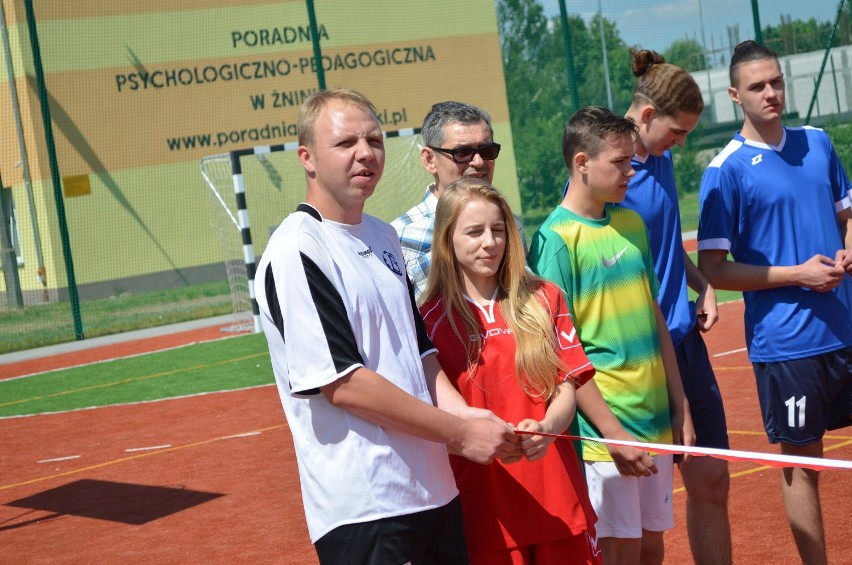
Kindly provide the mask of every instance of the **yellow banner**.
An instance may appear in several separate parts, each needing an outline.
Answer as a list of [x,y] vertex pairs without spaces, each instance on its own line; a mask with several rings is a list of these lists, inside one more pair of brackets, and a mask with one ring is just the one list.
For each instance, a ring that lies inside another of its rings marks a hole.
[[[295,141],[298,110],[303,100],[320,87],[306,3],[299,0],[221,0],[100,2],[67,0],[33,3],[59,173],[63,185],[77,282],[109,289],[109,281],[139,281],[163,271],[178,272],[181,283],[191,282],[194,271],[223,260],[218,234],[210,220],[208,188],[198,171],[201,157],[254,147]],[[325,86],[357,88],[375,102],[385,131],[419,127],[433,103],[451,99],[478,105],[492,115],[497,141],[503,144],[495,181],[520,213],[520,207],[494,0],[412,2],[408,0],[372,0],[368,2],[314,0]],[[0,148],[0,177],[14,192],[21,243],[24,287],[35,281],[32,242],[39,229],[51,285],[62,285],[63,272],[47,147],[28,27],[22,0],[1,0],[5,10],[13,64],[10,80],[4,62],[0,76],[0,133],[6,141]],[[268,163],[246,187],[249,203],[269,208],[254,196],[273,199],[285,189],[291,199],[304,191],[304,175],[291,173],[273,186],[261,186],[263,180],[283,175]],[[403,191],[392,186],[405,178],[382,184],[400,199],[381,207],[383,219],[390,220],[421,199],[428,177],[425,173]],[[11,89],[18,93],[19,113],[38,213],[29,214],[24,186]],[[264,218],[264,234],[274,221]],[[134,287],[123,282],[114,288]]]

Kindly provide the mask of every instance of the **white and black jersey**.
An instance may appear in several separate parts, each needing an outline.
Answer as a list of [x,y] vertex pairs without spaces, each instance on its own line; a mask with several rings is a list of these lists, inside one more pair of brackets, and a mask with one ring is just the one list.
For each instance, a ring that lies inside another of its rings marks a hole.
[[457,494],[445,446],[383,428],[329,404],[319,389],[362,366],[374,371],[418,399],[432,404],[422,365],[422,356],[434,351],[415,308],[397,234],[390,225],[364,213],[360,225],[344,225],[324,219],[313,207],[303,204],[276,229],[258,265],[255,288],[279,393],[293,437],[299,466],[303,500],[310,536],[314,542],[336,526],[417,512],[449,503]]

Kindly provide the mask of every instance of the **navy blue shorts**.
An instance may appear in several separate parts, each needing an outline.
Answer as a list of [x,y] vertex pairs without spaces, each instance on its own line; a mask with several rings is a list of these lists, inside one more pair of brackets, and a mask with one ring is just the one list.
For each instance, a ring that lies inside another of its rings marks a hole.
[[825,431],[852,425],[852,347],[802,359],[754,364],[759,399],[766,432],[770,443],[786,443],[796,445],[807,445],[821,440]]
[[725,413],[722,398],[703,338],[698,330],[693,328],[675,348],[678,365],[685,394],[690,406],[691,415],[696,434],[696,445],[702,447],[729,449],[729,445]]
[[369,565],[401,564],[408,563],[415,565],[467,565],[469,560],[463,527],[460,499],[456,497],[453,501],[442,507],[406,515],[384,518],[368,522],[343,525],[334,529],[315,542],[315,548],[321,564],[326,565],[350,564]]

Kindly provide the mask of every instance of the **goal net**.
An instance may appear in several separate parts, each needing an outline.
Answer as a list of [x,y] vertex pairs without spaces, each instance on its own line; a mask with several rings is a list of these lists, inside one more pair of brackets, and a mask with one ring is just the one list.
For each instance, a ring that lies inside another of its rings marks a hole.
[[[262,253],[272,233],[282,220],[303,201],[305,194],[304,170],[298,161],[296,153],[297,143],[283,145],[266,146],[205,157],[201,160],[200,171],[208,188],[212,223],[220,238],[223,260],[233,305],[234,318],[233,331],[261,331],[253,289],[255,263]],[[423,168],[420,159],[419,129],[385,132],[385,166],[383,176],[374,194],[366,203],[365,212],[389,222],[421,201],[432,178]]]

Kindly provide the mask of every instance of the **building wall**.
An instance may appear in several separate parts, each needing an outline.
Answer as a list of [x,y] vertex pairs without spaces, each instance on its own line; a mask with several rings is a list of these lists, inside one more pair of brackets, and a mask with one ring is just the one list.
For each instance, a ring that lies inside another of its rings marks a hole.
[[[190,284],[200,274],[216,276],[211,266],[222,261],[222,249],[213,216],[209,190],[198,170],[204,156],[257,146],[293,142],[300,101],[318,88],[306,6],[302,0],[218,0],[122,2],[63,1],[34,3],[58,165],[77,284],[99,296],[127,286]],[[353,87],[365,93],[376,105],[386,130],[418,127],[434,102],[451,99],[474,103],[492,113],[497,140],[503,144],[495,181],[519,213],[520,206],[495,11],[493,0],[415,2],[386,0],[358,3],[336,0],[315,0],[327,87]],[[23,0],[2,0],[10,39],[14,85],[19,96],[35,214],[30,209],[17,146],[15,129],[5,63],[0,63],[0,177],[13,194],[23,262],[19,270],[22,289],[32,294],[40,290],[34,241],[38,229],[48,288],[54,295],[67,284],[50,168]],[[260,255],[270,226],[276,224],[304,194],[304,174],[285,159],[250,167],[246,177],[250,213],[258,216],[256,251]],[[429,177],[412,172],[411,177],[384,181],[380,188],[396,197],[392,205],[378,206],[374,211],[388,221],[421,199]]]

